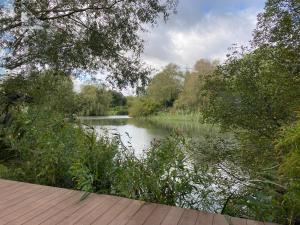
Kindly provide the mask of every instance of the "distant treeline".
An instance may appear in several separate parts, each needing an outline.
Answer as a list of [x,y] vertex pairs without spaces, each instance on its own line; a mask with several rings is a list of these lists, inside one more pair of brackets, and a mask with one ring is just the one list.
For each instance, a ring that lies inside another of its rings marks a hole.
[[78,102],[77,107],[77,111],[79,115],[84,116],[101,116],[109,114],[120,115],[128,115],[127,105],[126,107],[127,100],[125,96],[121,93],[113,90],[110,90],[101,85],[95,86],[97,85],[83,85],[81,89],[80,93],[75,94]]
[[212,61],[205,59],[200,59],[195,65],[192,71],[182,72],[178,66],[174,64],[167,65],[162,71],[155,75],[143,92],[140,92],[138,97],[129,99],[129,113],[133,116],[148,116],[156,113],[160,111],[177,111],[177,110],[189,112],[198,111],[205,103],[207,98],[202,95],[204,85],[206,80],[211,77],[218,64],[218,61]]

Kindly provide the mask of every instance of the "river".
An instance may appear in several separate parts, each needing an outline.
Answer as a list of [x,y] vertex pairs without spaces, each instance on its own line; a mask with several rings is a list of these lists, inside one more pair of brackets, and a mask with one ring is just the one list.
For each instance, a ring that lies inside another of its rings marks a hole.
[[216,129],[206,124],[197,123],[188,121],[179,121],[175,122],[165,123],[154,122],[149,120],[132,118],[128,116],[104,116],[102,117],[81,117],[82,121],[86,124],[93,127],[98,135],[106,133],[110,136],[119,135],[122,142],[126,147],[130,147],[134,149],[137,154],[141,154],[143,151],[151,146],[151,142],[161,139],[175,132],[179,132],[185,135],[196,138],[202,137],[206,134],[211,132]]

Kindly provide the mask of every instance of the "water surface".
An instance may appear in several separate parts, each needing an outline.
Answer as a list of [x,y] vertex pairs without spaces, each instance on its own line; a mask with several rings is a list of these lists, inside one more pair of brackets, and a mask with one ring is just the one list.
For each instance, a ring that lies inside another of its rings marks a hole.
[[90,126],[93,126],[97,134],[101,135],[102,134],[106,133],[111,136],[116,135],[120,135],[120,138],[123,144],[128,147],[132,147],[138,155],[143,152],[142,151],[150,147],[152,142],[163,138],[170,135],[174,132],[179,132],[185,135],[197,138],[202,137],[206,134],[212,131],[212,127],[206,124],[196,123],[197,122],[180,121],[169,123],[155,122],[143,119],[138,119],[132,118],[128,116],[105,116],[101,117],[81,117],[84,123]]

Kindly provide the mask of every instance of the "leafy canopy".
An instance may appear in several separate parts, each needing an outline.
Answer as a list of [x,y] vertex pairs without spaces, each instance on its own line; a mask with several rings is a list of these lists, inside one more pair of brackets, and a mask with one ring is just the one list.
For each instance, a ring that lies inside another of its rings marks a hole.
[[164,70],[154,76],[154,77],[151,81],[146,91],[148,96],[154,100],[158,103],[165,107],[171,107],[178,96],[182,88],[182,83],[183,73],[180,71],[178,66],[174,64],[168,64],[164,69]]
[[148,72],[139,60],[140,54],[143,50],[143,41],[138,35],[144,30],[146,24],[155,24],[160,17],[167,19],[169,14],[176,6],[176,0],[84,0],[11,0],[10,3],[0,8],[0,47],[6,50],[3,59],[3,67],[16,72],[45,68],[52,68],[75,73],[82,71],[92,72],[101,69],[110,72],[110,78],[120,85],[132,84],[140,80],[144,83]]
[[205,103],[205,97],[204,99],[202,95],[201,97],[201,92],[203,91],[203,87],[207,78],[207,77],[211,76],[213,72],[215,69],[217,62],[212,62],[206,59],[201,59],[196,62],[192,72],[186,74],[183,87],[181,92],[178,97],[178,98],[175,103],[176,108],[183,109],[187,110],[188,109],[196,110],[202,107]]

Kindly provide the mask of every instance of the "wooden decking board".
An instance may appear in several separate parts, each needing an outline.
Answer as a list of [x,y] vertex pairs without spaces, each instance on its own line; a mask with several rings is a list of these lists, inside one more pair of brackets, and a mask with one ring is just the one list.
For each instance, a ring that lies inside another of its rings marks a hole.
[[[29,199],[36,196],[36,194],[42,191],[48,191],[52,192],[48,189],[44,188],[37,186],[39,187],[34,187],[28,188],[25,190],[18,191],[17,193],[10,195],[6,198],[2,198],[4,199],[0,202],[0,212],[3,208],[7,208],[11,206],[15,205],[24,201],[28,201],[28,199]],[[43,197],[44,195],[40,196]]]
[[249,220],[247,218],[246,224],[249,225],[264,225],[264,223],[259,221]]
[[75,192],[71,195],[71,196],[64,201],[61,202],[55,205],[46,211],[33,218],[25,223],[23,224],[32,225],[38,225],[44,222],[52,217],[54,217],[58,214],[63,210],[76,202],[79,202],[80,198],[80,197],[79,193]]
[[227,220],[229,219],[224,216],[225,215],[215,214],[213,218],[213,225],[230,225],[230,221]]
[[158,205],[154,211],[152,213],[147,219],[144,223],[143,225],[160,225],[168,213],[170,209],[170,207],[165,205]]
[[245,219],[231,217],[231,224],[234,225],[247,225],[247,220]]
[[180,222],[177,224],[182,225],[195,225],[197,221],[198,213],[197,211],[189,209],[185,209],[185,210],[182,216],[181,217]]
[[49,194],[44,192],[49,190],[45,189],[43,189],[41,192],[40,190],[37,192],[32,194],[31,197],[12,206],[7,208],[6,210],[1,211],[0,216],[0,225],[5,224],[24,214],[24,210],[26,213],[27,207],[28,207],[32,204],[35,204],[35,202],[42,199],[44,200],[45,198],[45,194]]
[[124,198],[119,201],[118,204],[115,205],[107,211],[102,215],[95,220],[92,224],[93,225],[107,225],[124,210],[125,210],[126,206],[127,208],[131,202],[131,200]]
[[[54,199],[60,197],[61,197],[61,195],[66,193],[68,191],[59,190],[55,190],[55,191],[47,193],[47,196],[39,199],[30,203],[25,205],[26,206],[21,207],[18,209],[13,213],[3,218],[2,219],[8,224],[14,224],[19,218],[23,217],[23,218],[20,220],[25,222],[24,218],[24,215],[29,214],[34,211],[35,211],[35,209],[43,206],[44,204],[49,203]],[[0,223],[0,225],[5,224],[1,219]]]
[[[3,207],[5,208],[9,206],[12,202],[16,202],[17,203],[27,198],[27,195],[30,195],[30,191],[32,193],[39,188],[36,187],[34,188],[30,188],[22,189],[16,192],[8,194],[7,196],[0,196],[0,211]],[[1,189],[1,186],[0,188],[3,193],[5,193],[5,190]]]
[[46,191],[46,189],[39,189],[35,192],[30,192],[30,195],[25,197],[28,197],[25,199],[21,199],[19,203],[16,203],[7,207],[3,206],[4,207],[0,209],[0,220],[1,222],[1,218],[10,214],[13,213],[20,208],[24,207],[25,206],[29,203],[45,196],[45,194],[41,194],[42,191]]
[[207,213],[199,211],[151,203],[146,203],[142,201],[128,199],[114,196],[91,194],[83,200],[81,199],[83,192],[59,188],[38,185],[0,179],[0,225],[35,225],[40,224],[49,225],[53,224],[68,225],[98,225],[96,224],[105,225],[278,225],[278,224],[235,218],[218,214]]
[[98,217],[102,215],[119,202],[121,198],[115,198],[111,196],[107,196],[107,198],[103,199],[103,204],[102,204],[95,208],[89,213],[74,223],[74,224],[79,225],[85,225],[90,224],[95,221]]
[[171,207],[168,213],[162,222],[161,225],[177,225],[179,222],[184,212],[184,209],[183,208]]
[[35,208],[28,212],[27,212],[21,216],[19,216],[13,220],[9,223],[7,223],[11,225],[15,224],[15,225],[19,224],[23,224],[35,217],[43,213],[55,205],[61,202],[70,197],[70,195],[74,192],[72,191],[67,191],[69,192],[65,193],[64,194],[60,199],[56,198],[48,202],[42,202],[44,203],[40,206]]
[[125,225],[129,220],[141,207],[144,203],[145,202],[134,200],[133,200],[129,206],[122,212],[109,223],[109,225]]
[[0,183],[0,188],[4,188],[10,186],[16,185],[16,182],[4,180],[4,181]]
[[214,215],[210,213],[200,212],[199,213],[197,219],[196,225],[206,225],[211,224],[213,223],[213,219]]
[[23,189],[24,191],[24,187],[28,186],[27,185],[25,186],[26,185],[22,186],[21,184],[14,184],[14,185],[3,188],[3,190],[1,187],[2,192],[0,194],[0,199],[5,199],[12,194],[14,194],[20,190],[22,190]]
[[105,198],[105,196],[99,195],[101,196],[93,195],[92,196],[94,201],[91,203],[80,209],[76,211],[72,214],[65,218],[57,224],[64,225],[71,225],[73,224],[86,215],[98,206],[102,204],[103,204],[103,198]]
[[142,225],[147,219],[157,206],[158,205],[154,204],[144,203],[141,208],[134,214],[126,224],[127,225]]
[[67,218],[71,215],[75,213],[77,211],[83,208],[89,204],[94,204],[101,198],[93,198],[93,196],[88,196],[87,198],[83,200],[78,202],[73,202],[75,203],[58,212],[55,216],[55,217],[53,216],[46,221],[40,224],[47,225],[54,225],[59,223],[63,220]]

